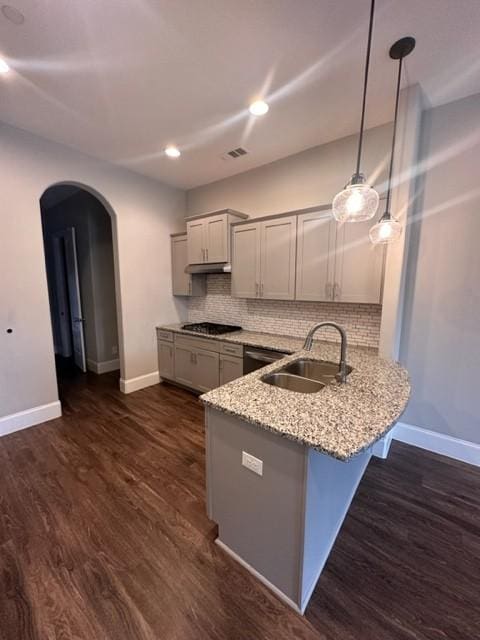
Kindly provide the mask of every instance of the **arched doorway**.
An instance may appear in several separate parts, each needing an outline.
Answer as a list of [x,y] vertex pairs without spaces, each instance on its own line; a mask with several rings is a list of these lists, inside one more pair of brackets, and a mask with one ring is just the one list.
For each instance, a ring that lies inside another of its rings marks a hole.
[[40,197],[40,205],[54,347],[58,380],[89,372],[99,375],[121,371],[123,357],[118,288],[118,259],[115,214],[103,197],[88,186],[72,182],[63,182],[48,187]]

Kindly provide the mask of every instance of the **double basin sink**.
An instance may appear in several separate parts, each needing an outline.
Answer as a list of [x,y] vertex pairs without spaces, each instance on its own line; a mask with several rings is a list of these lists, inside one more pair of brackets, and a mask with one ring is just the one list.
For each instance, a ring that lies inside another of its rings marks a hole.
[[[328,385],[339,383],[339,365],[333,362],[312,360],[303,358],[286,365],[277,372],[266,374],[261,378],[262,382],[290,391],[304,393],[313,393],[321,391]],[[352,371],[352,367],[346,366],[347,375]]]

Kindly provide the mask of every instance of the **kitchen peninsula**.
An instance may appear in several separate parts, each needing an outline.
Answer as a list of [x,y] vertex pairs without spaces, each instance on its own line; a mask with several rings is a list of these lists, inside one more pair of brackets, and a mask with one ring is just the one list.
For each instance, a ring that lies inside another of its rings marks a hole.
[[301,351],[200,396],[206,409],[207,459],[207,500],[209,517],[219,524],[218,544],[245,566],[293,607],[303,613],[334,543],[356,490],[370,459],[372,445],[388,431],[402,413],[408,400],[410,388],[407,372],[397,364],[378,357],[370,351],[354,348],[349,351],[348,364],[352,369],[345,384],[331,384],[316,393],[298,393],[267,384],[263,378],[302,358],[334,362],[338,359],[338,344],[316,343],[311,351]]

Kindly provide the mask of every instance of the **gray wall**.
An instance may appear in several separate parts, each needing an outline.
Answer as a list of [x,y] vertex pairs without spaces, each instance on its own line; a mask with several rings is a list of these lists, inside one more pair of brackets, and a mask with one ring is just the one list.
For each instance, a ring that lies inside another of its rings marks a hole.
[[[229,207],[242,211],[253,217],[304,208],[317,205],[330,203],[337,192],[341,190],[354,171],[358,136],[355,135],[321,145],[255,169],[206,185],[195,188],[187,192],[187,209],[189,215]],[[369,180],[378,185],[385,180],[391,140],[391,124],[388,124],[366,131],[362,168]]]
[[103,198],[113,213],[113,229],[116,285],[121,321],[118,326],[122,378],[127,380],[145,376],[148,385],[158,378],[155,329],[156,324],[178,321],[184,312],[184,303],[171,295],[170,234],[184,227],[185,193],[130,171],[101,161],[7,125],[0,124],[0,168],[3,184],[0,194],[0,217],[2,232],[0,236],[0,417],[58,401],[44,256],[39,199],[48,187],[61,182],[85,185]]
[[[53,234],[69,227],[75,228],[86,348],[89,369],[94,364],[118,359],[118,341],[115,290],[115,282],[111,219],[104,207],[97,199],[86,191],[81,190],[49,208],[43,208],[44,199],[42,197],[42,213],[47,269],[50,284],[55,282],[51,267],[54,262],[51,258]],[[54,321],[58,316],[58,310],[55,304],[55,296],[51,295],[51,306],[54,336],[54,342],[58,345],[59,339],[55,334],[58,330],[58,324]]]
[[425,112],[422,131],[423,185],[423,197],[417,205],[417,220],[413,225],[407,275],[406,302],[401,345],[401,360],[410,372],[413,390],[411,400],[401,421],[480,444],[480,406],[479,402],[480,364],[480,95],[476,95]]

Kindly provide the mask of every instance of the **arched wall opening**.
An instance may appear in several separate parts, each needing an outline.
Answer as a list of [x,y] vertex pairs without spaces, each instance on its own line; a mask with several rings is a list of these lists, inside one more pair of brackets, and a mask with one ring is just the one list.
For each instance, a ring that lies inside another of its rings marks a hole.
[[120,370],[122,378],[124,371],[124,343],[120,289],[117,224],[116,214],[110,204],[102,195],[88,185],[74,181],[63,181],[52,184],[40,195],[40,205],[55,354],[61,358],[69,357],[78,368],[99,374]]

